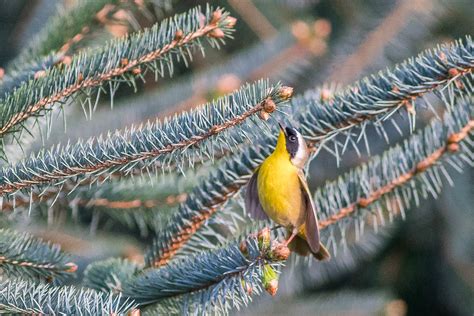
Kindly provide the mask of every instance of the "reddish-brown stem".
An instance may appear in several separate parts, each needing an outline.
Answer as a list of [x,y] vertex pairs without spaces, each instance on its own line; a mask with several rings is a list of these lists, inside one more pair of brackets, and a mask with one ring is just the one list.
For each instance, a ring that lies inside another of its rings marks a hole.
[[10,259],[4,256],[0,256],[0,266],[3,264],[7,264],[24,267],[46,270],[54,271],[71,273],[76,271],[78,266],[73,263],[69,263],[65,266],[60,268],[57,266],[53,264],[46,263],[42,264],[34,262],[27,261],[21,260],[16,260]]
[[[154,199],[146,200],[141,200],[137,199],[131,200],[110,200],[105,198],[87,199],[80,199],[74,202],[79,206],[96,207],[103,207],[111,209],[131,209],[142,208],[149,209],[157,207],[161,205],[172,206],[184,202],[187,197],[187,193],[183,193],[175,195],[170,195],[161,200]],[[16,207],[27,207],[32,201],[39,202],[43,199],[45,200],[52,199],[56,196],[58,192],[54,191],[52,192],[48,192],[41,195],[35,193],[28,197],[14,197],[15,201],[4,201],[2,207],[2,211],[7,211],[12,210]]]
[[190,223],[184,225],[179,233],[175,237],[169,247],[165,249],[161,249],[161,255],[155,258],[154,262],[152,264],[153,267],[159,267],[165,265],[176,253],[182,246],[205,222],[208,219],[218,210],[220,205],[233,196],[237,193],[240,188],[239,184],[234,186],[228,189],[226,194],[223,195],[219,198],[214,200],[209,208],[207,208],[205,212],[202,212],[198,215],[191,218]]
[[323,220],[318,221],[320,229],[323,229],[340,221],[340,220],[350,216],[360,208],[365,208],[378,200],[383,196],[391,192],[398,187],[402,186],[419,174],[436,164],[443,155],[449,152],[456,152],[459,148],[458,143],[462,141],[470,132],[474,127],[474,120],[472,120],[457,133],[451,134],[446,141],[445,146],[437,149],[427,157],[419,162],[413,169],[374,191],[367,196],[359,199],[355,202],[341,209],[335,214]]
[[50,173],[35,177],[31,179],[23,181],[19,181],[6,184],[0,185],[0,194],[10,193],[39,184],[60,178],[74,176],[82,174],[91,173],[117,166],[121,166],[133,161],[141,161],[175,151],[183,148],[187,148],[205,140],[227,129],[239,124],[252,115],[257,113],[262,110],[267,98],[255,106],[242,114],[233,118],[226,122],[212,127],[207,131],[190,139],[184,140],[178,143],[170,144],[165,147],[146,152],[140,153],[133,155],[128,155],[115,159],[109,159],[101,163],[82,167],[69,168],[65,170],[57,170]]

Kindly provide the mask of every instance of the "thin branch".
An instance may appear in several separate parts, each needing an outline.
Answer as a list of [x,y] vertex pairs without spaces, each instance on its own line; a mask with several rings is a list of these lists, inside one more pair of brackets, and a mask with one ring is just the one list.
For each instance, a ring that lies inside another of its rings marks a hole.
[[[113,67],[108,67],[103,71],[92,76],[84,78],[84,74],[90,73],[89,66],[81,67],[87,55],[79,56],[74,59],[71,65],[67,67],[70,70],[63,74],[65,78],[70,78],[69,82],[46,97],[42,97],[33,103],[23,106],[23,110],[13,113],[9,111],[9,115],[5,117],[0,128],[0,136],[5,134],[18,124],[30,117],[45,109],[49,105],[63,100],[77,92],[88,88],[97,87],[102,85],[106,82],[130,72],[138,74],[140,66],[149,64],[154,61],[159,59],[173,51],[190,43],[204,36],[221,38],[225,37],[227,32],[235,25],[235,20],[220,10],[212,12],[212,18],[210,18],[198,28],[186,33],[180,30],[176,31],[171,41],[158,41],[158,47],[151,49],[143,49],[135,58],[128,58],[124,57],[120,59],[120,64]],[[133,35],[115,43],[106,46],[97,52],[97,56],[101,56],[108,51],[117,51],[121,46],[129,47],[141,39],[148,37],[154,38],[159,29],[155,28],[138,35]],[[58,73],[53,71],[45,74],[47,75],[41,82],[49,82],[48,76],[54,77]],[[173,20],[165,20],[162,24],[162,28],[166,28]],[[196,16],[198,11],[192,11],[189,14]],[[13,98],[18,98],[18,96],[13,95]],[[210,12],[206,16],[211,16]]]
[[70,147],[58,148],[26,160],[11,168],[4,168],[0,174],[0,194],[10,193],[44,184],[55,183],[75,176],[92,177],[96,175],[103,175],[104,170],[113,173],[117,171],[124,171],[128,173],[131,164],[134,168],[144,169],[153,165],[155,160],[161,156],[174,158],[174,162],[184,160],[180,155],[185,155],[189,149],[212,138],[221,137],[231,128],[243,123],[251,116],[267,109],[270,104],[273,112],[277,105],[286,101],[291,95],[285,95],[287,88],[278,86],[272,87],[265,80],[253,85],[248,85],[232,94],[211,103],[195,109],[190,113],[186,112],[167,120],[162,123],[158,121],[145,127],[134,129],[113,135],[104,140],[91,138],[86,144],[79,143]]
[[61,252],[59,246],[48,243],[24,233],[18,233],[10,230],[0,229],[0,267],[6,275],[15,276],[22,272],[22,276],[26,276],[36,280],[41,279],[51,281],[54,279],[62,279],[69,276],[77,270],[77,265],[69,261],[69,257]]
[[[159,269],[148,269],[130,280],[126,285],[123,292],[125,296],[132,298],[142,307],[152,304],[149,310],[159,314],[165,314],[173,312],[185,313],[189,310],[200,313],[225,312],[229,308],[248,304],[251,294],[257,294],[266,278],[264,266],[276,267],[288,258],[289,252],[287,247],[272,242],[269,235],[268,239],[251,237],[247,238],[240,246],[234,243],[224,248],[208,252],[204,252]],[[224,304],[230,297],[235,298],[228,304]]]
[[455,153],[459,151],[459,143],[469,136],[472,130],[474,130],[474,120],[471,119],[459,132],[451,134],[445,141],[445,145],[435,150],[428,156],[420,161],[408,172],[402,174],[385,185],[373,191],[365,197],[359,198],[356,202],[352,203],[336,212],[336,213],[324,219],[319,221],[319,226],[321,230],[329,226],[337,223],[342,219],[349,217],[360,208],[366,208],[379,200],[384,196],[405,185],[415,177],[424,172],[428,169],[436,165],[446,154]]

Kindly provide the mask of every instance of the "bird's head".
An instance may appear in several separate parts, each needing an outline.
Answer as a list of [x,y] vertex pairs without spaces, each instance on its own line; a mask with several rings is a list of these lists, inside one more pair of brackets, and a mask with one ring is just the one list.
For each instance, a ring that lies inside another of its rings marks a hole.
[[289,157],[292,164],[299,168],[303,168],[309,156],[308,149],[306,143],[304,139],[297,129],[279,123],[280,128],[280,132],[275,151],[281,153],[286,153]]

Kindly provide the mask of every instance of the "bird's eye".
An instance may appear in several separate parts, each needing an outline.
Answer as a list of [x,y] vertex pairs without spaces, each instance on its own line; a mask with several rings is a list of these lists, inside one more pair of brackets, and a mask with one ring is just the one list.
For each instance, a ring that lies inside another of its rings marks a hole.
[[297,138],[296,137],[295,135],[293,135],[289,136],[290,143],[291,142],[295,142]]

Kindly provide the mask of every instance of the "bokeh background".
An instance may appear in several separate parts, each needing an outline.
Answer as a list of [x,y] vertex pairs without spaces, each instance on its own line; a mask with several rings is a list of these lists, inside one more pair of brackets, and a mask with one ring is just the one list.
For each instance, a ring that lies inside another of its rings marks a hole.
[[[69,139],[83,138],[189,108],[231,91],[245,82],[264,77],[295,87],[296,94],[326,83],[326,93],[331,95],[333,87],[350,83],[397,63],[439,43],[449,42],[467,35],[474,35],[474,3],[470,0],[435,1],[427,0],[353,0],[230,0],[210,2],[227,8],[238,20],[235,38],[220,50],[209,50],[205,59],[198,54],[188,68],[178,64],[174,79],[146,80],[135,95],[132,88],[121,86],[114,105],[115,115],[109,115],[109,102],[100,103],[92,121],[84,116],[80,108],[67,108],[67,115],[75,118],[68,121],[67,136],[59,121],[46,145]],[[452,172],[455,186],[446,185],[438,200],[424,200],[419,207],[407,212],[405,220],[395,220],[377,233],[368,232],[357,245],[338,254],[339,263],[324,267],[295,264],[284,274],[277,297],[261,296],[248,308],[235,314],[244,315],[474,315],[474,178],[472,169],[467,169],[462,173]],[[16,225],[37,235],[62,244],[63,249],[75,255],[83,264],[111,256],[120,256],[141,260],[141,252],[150,237],[136,230],[117,237],[116,232],[127,229],[108,219],[94,217],[96,212],[85,213],[73,225],[69,219],[71,211],[56,205],[54,210],[44,209],[48,216],[24,219]],[[10,62],[56,12],[58,2],[50,0],[0,0],[0,78]],[[349,152],[338,162],[330,153],[324,152],[312,163],[310,180],[313,188],[387,148],[388,144],[373,133],[370,153]],[[89,45],[150,25],[152,21],[186,9],[204,1],[172,1],[172,8],[131,17],[115,16],[107,21],[103,32],[87,39]],[[33,140],[27,150],[35,150],[43,144]],[[426,123],[430,116],[419,115],[420,126]],[[392,142],[401,139],[392,130]],[[64,0],[65,7],[73,5],[74,1]]]

